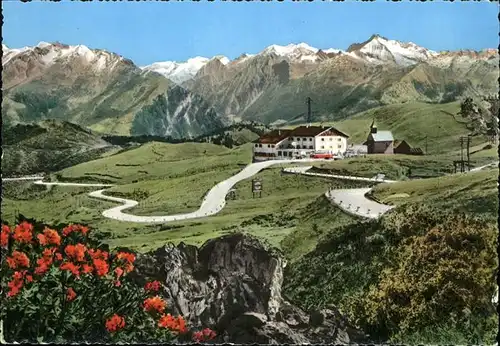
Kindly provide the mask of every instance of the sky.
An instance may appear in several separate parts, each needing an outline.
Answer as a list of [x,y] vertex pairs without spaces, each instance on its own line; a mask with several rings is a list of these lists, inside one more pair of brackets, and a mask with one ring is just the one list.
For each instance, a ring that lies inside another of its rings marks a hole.
[[137,65],[142,66],[161,61],[183,61],[196,56],[212,57],[219,54],[234,59],[244,53],[254,54],[273,44],[283,45],[305,42],[314,47],[345,49],[351,44],[365,41],[373,34],[405,42],[412,42],[436,51],[447,50],[497,48],[499,43],[498,2],[389,2],[380,0],[375,2],[334,1],[294,2],[289,0],[266,2],[259,1],[241,2],[216,0],[155,2],[75,2],[65,1],[58,3],[34,1],[29,3],[3,0],[4,25],[3,30],[3,43],[12,48],[37,45],[40,41],[59,42],[71,45],[81,44],[117,53],[134,61]]

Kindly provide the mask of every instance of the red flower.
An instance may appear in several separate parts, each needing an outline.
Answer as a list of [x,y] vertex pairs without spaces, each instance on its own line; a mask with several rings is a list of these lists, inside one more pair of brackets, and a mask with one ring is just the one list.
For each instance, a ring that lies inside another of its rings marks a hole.
[[115,332],[125,327],[125,319],[122,317],[116,314],[114,314],[111,318],[107,320],[105,324],[106,328],[109,332]]
[[87,264],[83,264],[82,267],[82,273],[87,274],[92,272],[93,271],[93,267]]
[[8,283],[9,291],[7,295],[8,297],[12,297],[18,294],[21,289],[23,285],[23,277],[25,272],[21,272],[17,271],[13,274],[13,276],[12,280]]
[[178,316],[177,318],[174,317],[169,314],[165,315],[163,315],[160,319],[158,323],[158,326],[162,328],[167,328],[172,331],[179,333],[184,333],[187,331],[185,323],[185,321],[182,316]]
[[120,287],[121,286],[121,282],[118,280],[117,279],[114,283],[115,288],[116,287]]
[[57,252],[58,253],[55,253],[56,260],[61,261],[62,261],[62,257],[61,253]]
[[33,281],[33,277],[30,275],[26,275],[25,279],[27,280],[25,281],[29,283]]
[[134,254],[125,252],[118,252],[116,256],[116,260],[120,262],[124,263],[124,269],[126,273],[127,273],[131,272],[134,268],[133,264],[136,258]]
[[67,301],[73,301],[76,297],[77,296],[75,291],[71,287],[67,289],[66,298]]
[[63,229],[62,233],[64,236],[68,236],[70,233],[75,232],[80,232],[84,235],[86,235],[88,232],[88,227],[76,224],[70,224]]
[[13,251],[12,256],[11,258],[7,257],[7,262],[9,266],[11,269],[15,269],[19,267],[22,267],[29,268],[30,263],[29,259],[25,253],[17,251]]
[[153,281],[145,284],[145,287],[144,287],[146,291],[153,291],[155,292],[159,291],[160,287],[161,287],[161,283],[158,281]]
[[44,246],[48,244],[48,242],[45,236],[46,235],[40,234],[37,235],[38,242],[39,240],[40,245]]
[[118,267],[114,270],[114,272],[116,275],[118,279],[123,275],[124,271],[122,268]]
[[9,236],[11,232],[9,226],[5,225],[2,224],[1,235],[0,234],[1,242],[1,247],[7,248],[6,247],[8,246]]
[[15,227],[14,232],[14,237],[13,235],[14,240],[18,241],[21,243],[28,243],[32,240],[33,236],[32,233],[33,227],[34,226],[29,223],[25,221],[23,221],[23,222]]
[[131,264],[134,263],[135,259],[135,255],[131,253],[123,252],[119,252],[116,256],[117,259],[119,260],[123,260],[126,262]]
[[42,275],[48,271],[50,266],[52,263],[52,259],[50,258],[41,258],[37,260],[37,267],[35,270],[35,274],[40,275]]
[[57,249],[54,247],[50,248],[48,248],[44,249],[42,253],[42,257],[47,260],[50,260],[52,263],[53,256],[55,252]]
[[87,249],[85,245],[79,243],[75,245],[70,245],[66,246],[65,250],[64,250],[67,256],[77,262],[84,262],[85,260],[85,253]]
[[146,311],[151,312],[158,311],[156,312],[163,313],[164,311],[166,306],[166,302],[161,298],[158,296],[157,296],[145,299],[144,303],[143,304]]
[[107,262],[103,260],[99,259],[94,259],[93,262],[95,268],[98,276],[103,276],[107,274],[109,270],[109,266]]
[[193,341],[198,342],[205,342],[215,338],[216,334],[214,331],[208,328],[206,328],[201,331],[195,332],[193,334]]
[[14,258],[8,257],[7,256],[7,260],[6,258],[9,268],[14,269],[16,269],[17,265],[17,264]]
[[74,264],[75,263],[68,262],[64,262],[60,267],[61,270],[64,270],[69,271],[74,275],[78,277],[79,275],[79,266]]
[[108,259],[109,254],[106,252],[99,249],[98,250],[90,249],[89,248],[88,252],[92,259],[99,259],[107,261]]
[[[61,242],[61,238],[57,231],[49,228],[47,227],[46,226],[43,232],[43,235],[47,244],[49,244],[59,246]],[[44,245],[46,244],[41,244]]]

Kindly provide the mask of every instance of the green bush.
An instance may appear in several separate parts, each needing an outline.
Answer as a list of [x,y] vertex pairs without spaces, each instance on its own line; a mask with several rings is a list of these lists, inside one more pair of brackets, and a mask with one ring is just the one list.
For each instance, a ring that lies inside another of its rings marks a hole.
[[284,288],[287,295],[293,300],[308,308],[334,304],[357,326],[369,333],[376,342],[391,340],[399,342],[410,342],[415,338],[434,343],[441,339],[429,340],[435,336],[430,332],[442,327],[443,333],[455,333],[455,342],[467,339],[467,343],[484,343],[493,342],[496,329],[496,315],[491,299],[495,291],[495,277],[497,265],[496,246],[497,229],[494,224],[462,214],[450,214],[428,207],[403,206],[379,220],[358,223],[335,229],[324,235],[316,250],[286,268]]

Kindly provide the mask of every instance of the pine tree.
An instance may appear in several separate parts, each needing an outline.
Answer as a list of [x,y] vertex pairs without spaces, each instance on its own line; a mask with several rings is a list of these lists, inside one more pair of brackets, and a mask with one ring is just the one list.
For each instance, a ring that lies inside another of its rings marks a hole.
[[475,105],[473,101],[473,99],[468,97],[461,103],[460,108],[461,108],[458,114],[460,115],[464,118],[469,118],[476,113],[475,109]]

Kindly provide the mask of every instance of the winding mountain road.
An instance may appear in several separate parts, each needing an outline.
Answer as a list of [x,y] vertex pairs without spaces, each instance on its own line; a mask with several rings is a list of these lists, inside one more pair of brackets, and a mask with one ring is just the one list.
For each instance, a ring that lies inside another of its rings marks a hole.
[[[122,205],[111,208],[101,212],[104,217],[117,220],[140,223],[161,224],[169,222],[206,217],[216,214],[222,210],[226,203],[226,196],[235,184],[251,177],[266,168],[280,164],[301,163],[322,161],[317,159],[297,159],[293,160],[277,160],[252,163],[248,165],[241,171],[235,175],[215,185],[204,198],[199,209],[190,213],[160,216],[140,216],[122,212],[138,205],[137,201],[116,197],[108,196],[103,193],[106,189],[97,190],[89,193],[90,197],[121,203]],[[376,218],[394,207],[381,204],[366,198],[365,194],[370,191],[370,187],[362,189],[341,189],[327,191],[324,195],[346,212],[363,217]],[[312,166],[285,168],[284,172],[304,175],[362,181],[393,183],[397,181],[375,178],[371,178],[314,173],[307,172]],[[113,184],[86,183],[43,182],[43,176],[28,176],[30,177],[2,178],[3,181],[23,181],[35,180],[34,184],[38,185],[55,186],[109,187]],[[476,172],[493,165],[498,165],[498,161],[471,170],[470,172]]]
[[[386,205],[376,202],[366,197],[366,194],[371,191],[371,188],[359,188],[355,189],[333,189],[326,192],[325,196],[331,200],[335,204],[347,213],[358,216],[368,218],[375,219],[394,208],[394,206]],[[338,175],[318,173],[309,172],[307,171],[313,167],[302,166],[304,167],[293,167],[284,169],[285,172],[310,176],[323,177],[341,179],[364,181],[390,183],[394,183],[398,181],[376,178],[370,178]],[[498,162],[494,162],[489,164],[475,168],[461,174],[473,173],[498,164]]]
[[[138,205],[137,201],[116,197],[108,196],[103,193],[106,189],[97,190],[89,193],[90,197],[121,203],[122,205],[108,209],[101,213],[104,217],[121,221],[155,224],[163,224],[169,222],[205,217],[216,214],[222,210],[226,203],[226,196],[234,185],[240,181],[244,180],[251,177],[264,169],[274,165],[318,161],[322,161],[317,159],[293,159],[291,160],[277,160],[252,163],[248,165],[241,171],[235,175],[215,185],[208,193],[203,200],[199,209],[190,213],[160,216],[141,216],[124,213],[123,211]],[[30,180],[36,180],[34,184],[39,185],[56,186],[54,185],[65,186],[102,187],[110,187],[114,185],[108,184],[45,182],[42,181],[43,177],[36,177],[4,178],[3,181]]]

